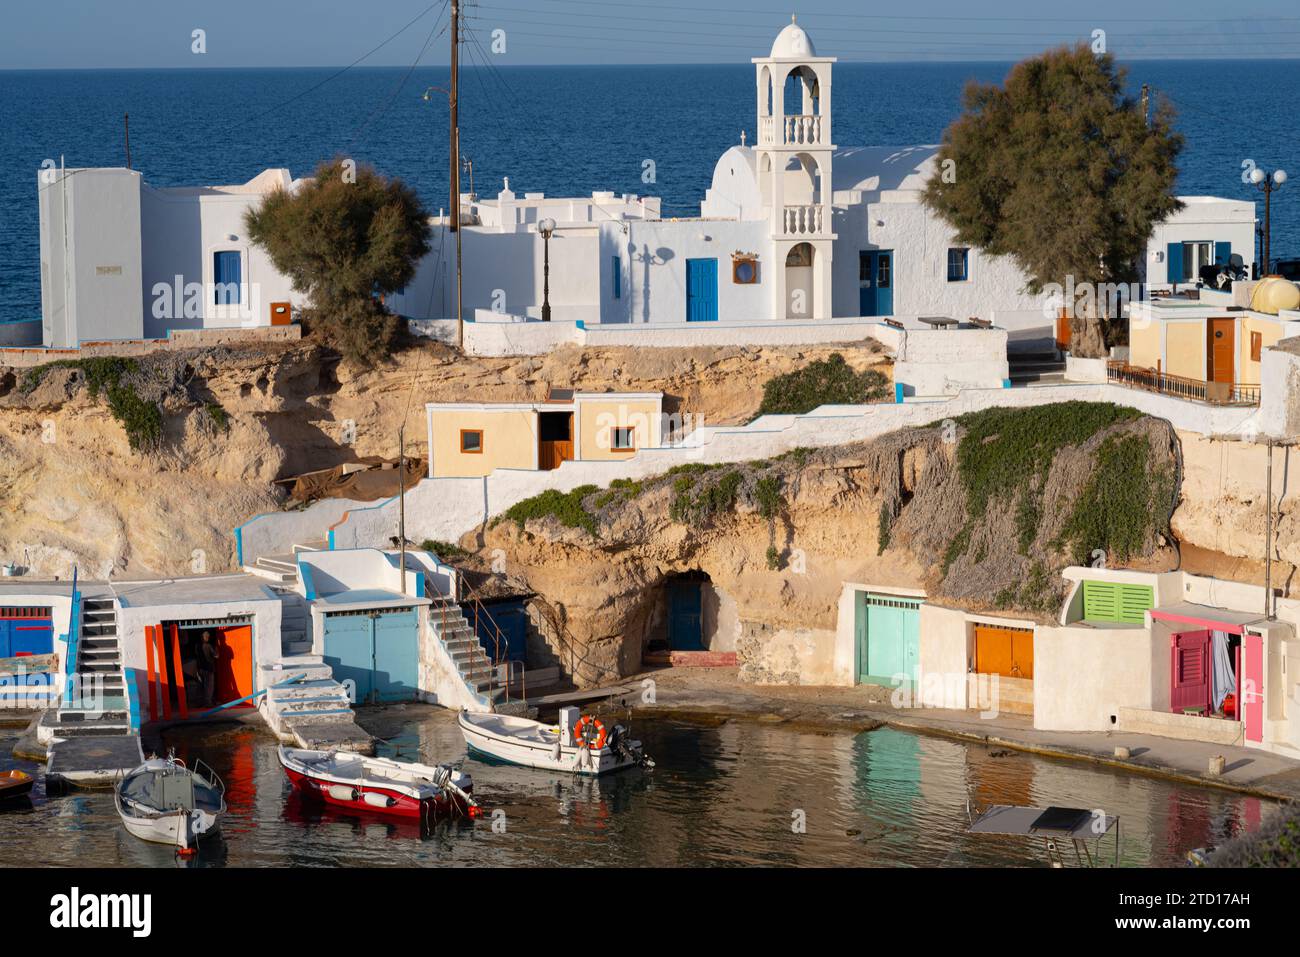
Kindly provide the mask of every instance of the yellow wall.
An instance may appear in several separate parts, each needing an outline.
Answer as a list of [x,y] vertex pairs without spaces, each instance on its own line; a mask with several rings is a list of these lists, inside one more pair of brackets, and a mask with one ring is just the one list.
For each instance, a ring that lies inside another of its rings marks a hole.
[[1241,318],[1236,381],[1243,384],[1260,384],[1260,362],[1251,360],[1251,332],[1261,333],[1261,351],[1275,344],[1282,336],[1282,324],[1275,320],[1265,319],[1245,314]]
[[[516,410],[435,410],[432,414],[433,445],[432,452],[434,477],[472,477],[483,476],[498,468],[514,468],[531,469],[535,467],[537,446],[536,412]],[[482,430],[482,452],[478,454],[460,452],[460,433],[462,429]]]
[[636,430],[635,443],[636,449],[659,445],[659,418],[661,410],[661,399],[621,399],[613,395],[609,399],[581,400],[575,403],[579,411],[576,428],[580,444],[574,453],[582,460],[609,460],[627,458],[635,451],[612,451],[610,431],[614,427],[631,427]]
[[1135,318],[1130,321],[1129,339],[1130,351],[1129,364],[1134,367],[1155,369],[1161,357],[1162,321],[1158,319],[1143,320]]
[[1205,352],[1206,346],[1205,319],[1195,321],[1165,322],[1166,336],[1166,362],[1162,370],[1166,373],[1199,380],[1204,379]]

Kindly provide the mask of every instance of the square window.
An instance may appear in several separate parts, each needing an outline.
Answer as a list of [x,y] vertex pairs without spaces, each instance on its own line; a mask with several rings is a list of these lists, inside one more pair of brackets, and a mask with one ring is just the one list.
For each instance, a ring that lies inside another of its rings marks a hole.
[[962,282],[968,279],[969,250],[965,248],[949,248],[947,264],[947,281],[952,282]]
[[483,450],[483,434],[481,430],[461,430],[460,435],[460,447],[462,453],[477,454],[481,454]]
[[635,450],[635,427],[614,427],[611,431],[611,449],[617,451],[631,451]]
[[215,305],[237,305],[241,303],[241,292],[242,270],[241,253],[237,250],[215,252],[213,265],[214,291]]

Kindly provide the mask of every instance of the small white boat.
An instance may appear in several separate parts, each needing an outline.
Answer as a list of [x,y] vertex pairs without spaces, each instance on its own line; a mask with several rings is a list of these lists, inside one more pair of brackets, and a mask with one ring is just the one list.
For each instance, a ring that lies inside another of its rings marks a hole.
[[115,801],[118,812],[128,832],[143,840],[175,846],[181,853],[189,853],[200,836],[214,832],[227,810],[224,794],[224,785],[216,774],[200,761],[191,769],[173,755],[163,758],[151,758],[125,776],[115,789]]
[[481,808],[471,796],[473,785],[470,776],[447,765],[432,766],[346,752],[297,749],[280,746],[278,753],[280,762],[292,784],[306,797],[353,810],[374,812],[425,820],[444,813],[459,814],[474,818],[482,815]]
[[460,712],[458,722],[470,752],[508,763],[542,769],[589,775],[599,775],[632,766],[654,767],[654,762],[645,755],[640,741],[632,740],[624,726],[616,725],[609,729],[597,718],[590,715],[579,717],[577,708],[565,708],[560,711],[558,725],[550,725],[525,718],[493,713]]

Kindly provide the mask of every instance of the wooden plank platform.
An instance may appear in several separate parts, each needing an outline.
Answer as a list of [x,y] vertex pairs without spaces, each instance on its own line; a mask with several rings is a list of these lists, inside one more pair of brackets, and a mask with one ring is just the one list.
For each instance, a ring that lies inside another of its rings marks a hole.
[[71,737],[55,742],[49,747],[46,776],[49,783],[58,786],[103,786],[139,766],[144,760],[139,736],[135,734],[123,735],[92,735]]
[[615,686],[587,689],[528,698],[526,703],[531,707],[562,707],[568,705],[577,705],[593,701],[603,700],[607,698],[634,695],[640,692],[640,684],[630,683]]

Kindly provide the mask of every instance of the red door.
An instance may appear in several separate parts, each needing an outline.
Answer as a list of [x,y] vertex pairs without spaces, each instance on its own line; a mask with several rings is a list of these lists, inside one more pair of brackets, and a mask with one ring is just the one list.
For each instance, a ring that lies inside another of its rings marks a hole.
[[1211,634],[1209,630],[1174,633],[1171,637],[1171,712],[1177,713],[1196,708],[1204,709],[1205,714],[1209,713],[1211,690],[1211,660],[1210,656]]
[[1242,689],[1242,717],[1244,722],[1246,742],[1262,743],[1263,737],[1264,709],[1264,660],[1263,637],[1257,634],[1243,634],[1244,654]]

